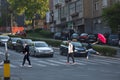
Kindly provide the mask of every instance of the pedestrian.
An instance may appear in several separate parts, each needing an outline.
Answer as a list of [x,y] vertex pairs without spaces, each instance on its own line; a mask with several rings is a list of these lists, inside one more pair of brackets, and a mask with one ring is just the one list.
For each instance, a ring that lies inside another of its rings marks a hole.
[[29,56],[30,56],[29,51],[29,45],[25,42],[24,46],[23,51],[24,56],[22,66],[23,67],[27,59],[29,65],[28,66],[28,67],[32,67],[31,62]]
[[72,43],[70,42],[72,41],[68,41],[68,48],[67,61],[68,65],[69,63],[69,59],[71,56],[73,63],[74,64],[75,64],[74,55],[74,47]]
[[88,44],[86,48],[87,48],[87,57],[86,57],[88,60],[91,53],[99,54],[99,52],[95,51],[92,46],[94,46],[92,45],[97,43],[99,42],[91,43],[88,42]]

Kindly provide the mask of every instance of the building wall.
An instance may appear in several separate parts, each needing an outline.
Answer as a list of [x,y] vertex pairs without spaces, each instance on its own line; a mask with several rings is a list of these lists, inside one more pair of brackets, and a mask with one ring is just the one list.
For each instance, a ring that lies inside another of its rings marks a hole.
[[[54,5],[54,9],[53,7],[54,15],[54,20],[57,22],[55,23],[56,31],[64,30],[62,29],[67,28],[72,28],[76,30],[76,32],[81,33],[81,32],[94,33],[100,33],[111,32],[111,28],[110,30],[109,26],[105,25],[102,21],[101,17],[103,8],[108,7],[114,3],[118,1],[120,1],[120,0],[63,0],[65,1],[61,0],[55,0],[53,1]],[[57,4],[60,3],[60,4],[56,9],[56,4]],[[63,2],[66,1],[67,1],[67,3]]]

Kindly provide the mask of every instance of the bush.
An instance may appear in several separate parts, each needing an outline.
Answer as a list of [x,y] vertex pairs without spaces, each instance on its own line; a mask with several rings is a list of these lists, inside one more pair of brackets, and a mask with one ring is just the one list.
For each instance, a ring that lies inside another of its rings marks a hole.
[[50,46],[57,47],[59,47],[61,43],[61,41],[59,40],[48,39],[38,38],[29,38],[32,39],[34,41],[43,41],[47,42]]
[[53,34],[52,32],[46,30],[42,30],[38,32],[40,33],[39,34],[44,37],[47,38],[52,38]]
[[96,45],[92,47],[102,55],[107,56],[111,56],[111,57],[116,55],[117,54],[117,50],[114,48],[107,46]]

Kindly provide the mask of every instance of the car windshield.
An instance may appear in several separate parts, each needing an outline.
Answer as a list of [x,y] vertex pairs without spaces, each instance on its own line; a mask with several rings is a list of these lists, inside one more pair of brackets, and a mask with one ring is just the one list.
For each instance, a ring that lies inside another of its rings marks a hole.
[[118,39],[118,35],[111,35],[110,38],[114,39]]
[[9,39],[9,37],[5,36],[0,36],[0,39]]
[[70,42],[76,47],[82,47],[82,44],[78,42]]
[[15,42],[19,39],[21,38],[11,38],[12,42]]
[[32,40],[28,40],[30,39],[26,40],[25,41],[25,42],[30,43],[32,43]]
[[72,34],[72,36],[78,36],[78,34],[74,33],[76,34]]
[[47,47],[49,46],[45,43],[35,43],[35,47]]
[[85,33],[81,33],[83,34],[80,34],[80,36],[87,36],[89,34]]

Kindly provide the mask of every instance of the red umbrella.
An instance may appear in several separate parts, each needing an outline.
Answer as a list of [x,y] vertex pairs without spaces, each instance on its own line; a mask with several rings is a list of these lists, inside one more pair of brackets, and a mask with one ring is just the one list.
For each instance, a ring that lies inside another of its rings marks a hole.
[[99,33],[98,34],[98,38],[102,43],[106,43],[106,39],[103,34]]

